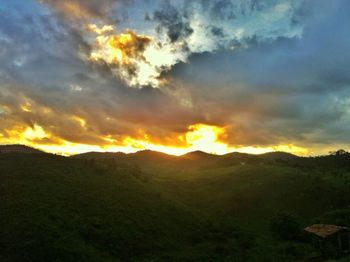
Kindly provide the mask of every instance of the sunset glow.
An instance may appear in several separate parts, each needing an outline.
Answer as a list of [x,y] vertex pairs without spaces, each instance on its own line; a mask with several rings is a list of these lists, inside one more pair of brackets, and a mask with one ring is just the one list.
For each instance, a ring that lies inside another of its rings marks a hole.
[[303,0],[259,1],[248,0],[226,1],[190,1],[178,0],[160,1],[32,0],[24,1],[15,0],[0,2],[0,140],[0,144],[23,144],[54,153],[69,155],[90,151],[120,151],[128,153],[147,149],[178,155],[197,150],[215,154],[224,154],[237,151],[256,154],[274,151],[284,151],[302,155],[324,154],[337,148],[349,149],[350,93],[347,73],[349,48],[347,24],[339,25],[337,18],[347,19],[340,4],[306,5]]
[[[305,149],[291,145],[282,145],[271,147],[237,147],[226,144],[223,140],[227,134],[225,128],[221,127],[202,124],[189,125],[187,132],[179,135],[177,140],[173,141],[175,146],[156,144],[152,142],[148,135],[144,134],[144,139],[128,137],[126,137],[119,141],[109,137],[103,138],[106,143],[102,145],[85,144],[70,142],[55,136],[48,132],[38,125],[31,127],[16,127],[11,130],[6,130],[6,136],[0,133],[0,139],[7,144],[21,144],[31,146],[44,151],[67,156],[77,154],[94,151],[95,152],[117,152],[132,153],[144,150],[150,150],[178,156],[195,151],[200,151],[208,153],[221,155],[233,152],[238,152],[256,154],[260,154],[275,151],[282,151],[294,153],[301,155],[305,155],[309,152]],[[74,118],[83,128],[86,124],[84,119],[76,117]],[[184,146],[179,146],[181,144]]]
[[[350,253],[350,133],[350,0],[0,0],[0,225],[0,261],[302,261],[314,260],[345,261]],[[332,228],[332,234],[321,235],[328,228]]]

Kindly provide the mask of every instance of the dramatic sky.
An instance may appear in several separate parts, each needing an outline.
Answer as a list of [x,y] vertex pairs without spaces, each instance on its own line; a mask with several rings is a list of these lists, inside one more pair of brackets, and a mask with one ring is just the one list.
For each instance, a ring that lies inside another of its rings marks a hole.
[[199,150],[221,154],[233,151],[258,153],[275,150],[281,150],[303,155],[323,154],[338,148],[350,150],[350,1],[346,0],[0,0],[0,144],[25,144],[48,151],[65,155],[89,151],[115,151],[132,152],[146,148],[179,155],[192,150]]

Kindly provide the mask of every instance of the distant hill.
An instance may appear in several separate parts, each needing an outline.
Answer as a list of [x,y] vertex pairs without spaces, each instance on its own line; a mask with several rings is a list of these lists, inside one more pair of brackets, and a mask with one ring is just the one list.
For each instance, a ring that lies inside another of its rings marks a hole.
[[279,161],[296,161],[300,158],[289,153],[281,152],[272,152],[259,155],[235,152],[222,155],[217,155],[208,153],[201,151],[193,151],[180,156],[174,156],[159,152],[148,150],[143,150],[135,153],[127,154],[119,152],[113,153],[108,152],[104,153],[98,152],[90,152],[72,156],[72,158],[89,159],[109,159],[113,158],[117,161],[127,162],[128,164],[154,166],[155,164],[158,166],[173,166],[185,168],[195,167],[193,168],[216,167],[224,167],[234,165],[268,163]]
[[221,156],[217,155],[211,154],[201,151],[197,150],[199,151],[196,151],[190,152],[181,156],[180,157],[184,159],[198,160],[202,160],[212,158],[218,158]]
[[97,159],[102,158],[118,158],[146,160],[158,160],[162,159],[184,161],[215,161],[219,160],[224,161],[232,160],[239,161],[246,161],[271,160],[275,160],[279,159],[286,160],[300,158],[297,156],[289,153],[283,152],[271,152],[259,155],[243,153],[234,152],[223,155],[219,155],[207,153],[202,151],[196,151],[190,152],[180,156],[175,156],[155,151],[149,150],[143,150],[135,153],[126,154],[121,152],[89,152],[76,155],[72,156],[74,158],[84,158],[88,159],[95,158]]
[[136,153],[126,154],[130,157],[133,157],[145,159],[163,158],[168,159],[172,159],[177,157],[175,156],[164,153],[150,150],[141,150],[143,151],[134,152]]
[[72,158],[89,159],[99,159],[110,158],[123,157],[127,154],[120,152],[86,152],[88,153],[83,153],[71,156]]
[[37,149],[32,148],[24,145],[0,145],[0,154],[18,153],[21,154],[44,154],[44,152]]
[[114,153],[107,152],[105,153],[91,152],[72,156],[72,158],[76,158],[90,160],[109,160],[113,159],[114,162],[120,165],[129,165],[138,166],[151,171],[158,168],[163,169],[179,169],[183,170],[191,168],[197,169],[216,168],[250,164],[264,164],[280,162],[298,163],[304,159],[291,154],[282,152],[273,152],[259,155],[235,152],[222,155],[217,155],[208,153],[201,151],[193,151],[180,156],[169,155],[164,153],[148,150],[145,150],[134,153],[127,154],[118,152]]
[[89,159],[112,159],[120,164],[125,165],[125,164],[143,167],[146,169],[151,170],[155,168],[178,168],[182,169],[195,168],[216,168],[243,165],[286,164],[295,167],[310,167],[314,166],[341,167],[350,167],[350,154],[346,152],[344,153],[335,153],[328,155],[313,157],[301,157],[285,152],[270,152],[262,154],[251,154],[234,152],[223,155],[219,155],[211,154],[200,151],[196,151],[185,154],[181,156],[174,156],[159,152],[148,150],[145,150],[134,153],[128,154],[118,152],[116,153],[103,153],[91,152],[72,156],[72,158]]
[[175,158],[175,156],[170,155],[163,153],[155,151],[147,150],[143,150],[137,152],[128,154],[121,152],[90,152],[74,155],[73,154],[72,158],[90,158],[88,159],[94,158],[98,159],[99,158],[150,158],[165,158],[163,157]]
[[264,158],[277,159],[285,159],[283,160],[294,159],[299,158],[299,157],[293,154],[279,151],[275,151],[277,152],[271,152],[265,153],[260,155],[260,157]]

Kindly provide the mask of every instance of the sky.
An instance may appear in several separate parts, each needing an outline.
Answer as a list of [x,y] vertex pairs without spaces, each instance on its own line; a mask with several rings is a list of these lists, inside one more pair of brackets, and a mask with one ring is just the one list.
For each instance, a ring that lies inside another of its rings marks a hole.
[[347,0],[108,0],[0,0],[0,144],[23,144],[57,154],[68,155],[92,151],[120,151],[128,153],[148,149],[178,155],[197,150],[218,154],[233,152],[262,153],[272,151],[285,151],[300,155],[321,155],[340,148],[350,150],[350,4]]

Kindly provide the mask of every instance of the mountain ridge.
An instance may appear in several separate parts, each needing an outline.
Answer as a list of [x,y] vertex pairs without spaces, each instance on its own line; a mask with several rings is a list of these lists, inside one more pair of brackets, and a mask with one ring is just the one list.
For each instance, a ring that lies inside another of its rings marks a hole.
[[35,148],[24,145],[16,144],[13,144],[9,145],[0,145],[0,153],[5,154],[12,154],[16,153],[23,154],[46,154],[45,152]]
[[[254,154],[238,152],[232,152],[221,155],[209,153],[203,151],[197,150],[186,153],[178,156],[169,154],[162,152],[150,150],[146,149],[147,150],[142,150],[132,153],[126,153],[118,151],[114,152],[101,152],[93,151],[75,154],[68,156],[74,158],[100,158],[123,157],[139,157],[143,158],[158,157],[169,159],[175,159],[198,160],[202,158],[207,158],[226,159],[230,158],[245,159],[243,158],[254,159],[258,158],[261,159],[278,159],[282,160],[305,159],[312,159],[325,157],[340,156],[346,156],[350,155],[350,153],[346,152],[345,150],[343,154],[337,153],[343,150],[340,150],[332,152],[328,155],[308,156],[299,156],[288,152],[280,151],[274,151],[258,154]],[[0,145],[0,153],[15,153],[46,154],[51,154],[30,146],[19,144],[6,144],[4,145]]]

